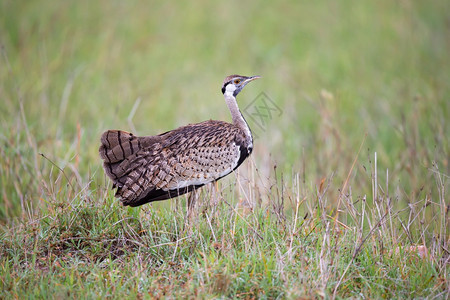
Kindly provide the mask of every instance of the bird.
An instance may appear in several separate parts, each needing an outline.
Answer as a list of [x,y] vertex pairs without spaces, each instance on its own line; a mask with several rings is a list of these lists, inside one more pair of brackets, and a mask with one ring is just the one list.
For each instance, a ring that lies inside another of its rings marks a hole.
[[106,174],[113,182],[112,188],[116,190],[115,195],[124,206],[136,207],[151,202],[174,198],[197,189],[209,183],[214,182],[226,176],[238,168],[253,151],[253,139],[251,131],[237,104],[236,97],[248,83],[262,77],[253,76],[229,75],[225,79],[221,89],[232,118],[232,123],[215,120],[209,120],[184,126],[153,136],[137,136],[130,132],[119,130],[108,130],[103,133],[100,140],[99,154],[103,162],[103,167]]

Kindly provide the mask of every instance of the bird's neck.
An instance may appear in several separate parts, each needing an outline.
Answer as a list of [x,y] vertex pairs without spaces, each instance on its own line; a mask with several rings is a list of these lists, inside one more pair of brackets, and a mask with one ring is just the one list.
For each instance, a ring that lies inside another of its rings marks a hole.
[[251,131],[247,123],[239,109],[236,99],[233,94],[229,92],[225,92],[224,94],[225,100],[229,109],[231,113],[232,119],[233,124],[240,128],[243,131],[247,138],[247,139],[252,147],[253,138],[252,137]]

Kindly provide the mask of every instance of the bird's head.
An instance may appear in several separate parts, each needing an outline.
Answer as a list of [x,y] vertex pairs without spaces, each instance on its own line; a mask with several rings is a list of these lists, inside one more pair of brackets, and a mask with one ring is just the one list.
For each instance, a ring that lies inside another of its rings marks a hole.
[[235,98],[239,92],[250,82],[256,79],[261,78],[260,76],[250,76],[250,77],[238,75],[230,75],[225,78],[222,88],[222,93],[225,94],[232,94]]

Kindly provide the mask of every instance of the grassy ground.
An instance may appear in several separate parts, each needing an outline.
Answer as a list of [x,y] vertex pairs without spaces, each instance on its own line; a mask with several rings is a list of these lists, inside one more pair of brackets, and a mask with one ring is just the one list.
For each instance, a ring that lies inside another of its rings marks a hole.
[[[447,193],[449,186],[450,50],[449,1],[381,1],[241,2],[152,3],[108,1],[0,1],[0,227],[0,298],[83,298],[164,297],[295,298],[299,297],[448,298],[450,287],[450,205]],[[233,73],[264,76],[261,80],[253,82],[239,96],[239,105],[248,112],[262,104],[261,92],[280,109],[270,117],[253,119],[244,113],[257,137],[253,156],[238,172],[219,182],[218,189],[206,187],[199,192],[194,211],[187,217],[185,197],[132,209],[120,207],[103,172],[98,154],[99,137],[105,129],[124,129],[140,134],[156,134],[184,124],[210,119],[230,119],[220,92],[222,78]]]

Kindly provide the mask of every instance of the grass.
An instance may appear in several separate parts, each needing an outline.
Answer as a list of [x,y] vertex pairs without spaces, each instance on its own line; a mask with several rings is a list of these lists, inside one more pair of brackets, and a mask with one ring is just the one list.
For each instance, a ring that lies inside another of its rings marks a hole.
[[[449,107],[450,85],[448,3],[440,0],[432,3],[379,1],[373,3],[345,1],[338,2],[232,2],[162,3],[65,1],[57,4],[50,1],[18,2],[9,0],[0,2],[0,125],[0,298],[150,298],[154,297],[191,298],[450,298],[448,174],[449,170]],[[211,118],[230,120],[219,90],[224,76],[234,73],[264,76],[244,89],[238,100],[243,109],[263,91],[283,112],[268,119],[263,129],[246,116],[257,137],[252,158],[235,173],[219,182],[218,189],[207,186],[199,192],[194,210],[188,217],[185,197],[132,209],[119,206],[103,173],[97,151],[101,133],[108,128],[131,130],[139,134],[156,134],[181,125]],[[426,247],[427,255],[419,256],[419,247]]]

